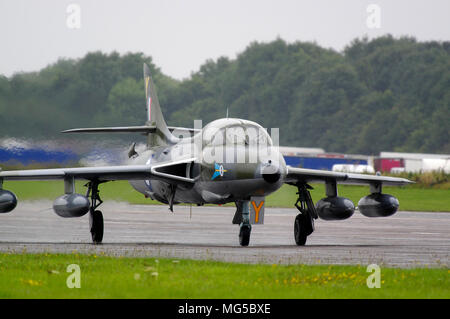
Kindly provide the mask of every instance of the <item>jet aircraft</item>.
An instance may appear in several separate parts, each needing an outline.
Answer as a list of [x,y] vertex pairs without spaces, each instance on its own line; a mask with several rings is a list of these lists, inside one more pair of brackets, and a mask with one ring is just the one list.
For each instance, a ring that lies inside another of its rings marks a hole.
[[[143,195],[169,205],[171,212],[174,204],[185,203],[197,205],[235,203],[237,209],[231,223],[239,225],[239,242],[241,246],[249,246],[252,224],[264,224],[264,211],[265,197],[276,191],[284,184],[296,186],[298,198],[294,205],[299,212],[294,221],[294,237],[296,245],[305,245],[307,237],[314,231],[314,220],[319,217],[325,220],[341,220],[351,217],[356,209],[352,200],[338,196],[337,184],[366,184],[370,186],[370,193],[359,201],[358,208],[363,215],[370,217],[383,217],[393,215],[400,205],[394,196],[382,193],[382,185],[402,186],[411,183],[408,179],[371,175],[346,173],[291,167],[287,165],[266,130],[257,123],[243,119],[231,118],[222,118],[196,129],[172,127],[167,126],[163,116],[148,66],[144,64],[144,76],[146,96],[147,120],[144,126],[93,128],[83,128],[67,130],[63,133],[140,133],[147,136],[147,148],[138,154],[133,143],[128,152],[128,162],[124,165],[96,167],[82,167],[4,171],[0,173],[0,214],[12,211],[17,206],[17,198],[14,193],[3,188],[4,181],[13,180],[64,180],[64,194],[56,199],[53,204],[54,213],[62,217],[81,217],[89,212],[90,230],[93,243],[102,243],[104,229],[103,214],[98,208],[102,203],[99,193],[99,184],[120,180],[128,180],[132,187]],[[325,197],[314,205],[310,193],[312,182],[325,182]],[[75,180],[86,180],[86,194],[80,194],[75,191]]]

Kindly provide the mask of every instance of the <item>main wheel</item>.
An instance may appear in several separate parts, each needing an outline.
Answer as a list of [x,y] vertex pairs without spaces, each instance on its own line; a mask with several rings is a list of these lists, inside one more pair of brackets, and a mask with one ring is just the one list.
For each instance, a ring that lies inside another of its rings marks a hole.
[[307,232],[305,222],[303,215],[299,214],[298,214],[295,219],[294,226],[294,235],[295,241],[298,246],[302,246],[305,245],[307,237]]
[[240,227],[239,238],[239,242],[241,246],[248,246],[250,241],[251,227],[251,225],[249,224],[242,224]]
[[97,211],[90,212],[90,224],[91,228],[90,229],[92,240],[94,244],[98,244],[102,242],[103,235],[104,231],[104,225],[102,212],[97,210]]

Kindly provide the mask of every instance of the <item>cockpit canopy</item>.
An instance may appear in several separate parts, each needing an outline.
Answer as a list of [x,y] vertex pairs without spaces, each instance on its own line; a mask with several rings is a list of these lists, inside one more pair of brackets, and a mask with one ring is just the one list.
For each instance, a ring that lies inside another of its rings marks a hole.
[[267,131],[258,124],[250,121],[239,119],[220,119],[210,123],[204,128],[203,139],[203,144],[209,146],[232,145],[265,146],[272,146],[272,141]]

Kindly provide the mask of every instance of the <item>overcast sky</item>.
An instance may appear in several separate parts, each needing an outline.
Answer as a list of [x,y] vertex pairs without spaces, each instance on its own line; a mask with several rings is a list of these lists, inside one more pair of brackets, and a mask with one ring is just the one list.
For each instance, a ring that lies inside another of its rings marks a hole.
[[[420,40],[450,40],[450,0],[394,0],[382,1],[350,0],[316,0],[312,1],[288,0],[177,0],[141,0],[114,1],[110,0],[80,0],[76,1],[56,0],[0,0],[0,73],[9,76],[15,72],[38,70],[61,57],[79,58],[91,51],[100,50],[104,52],[142,52],[153,57],[155,63],[166,74],[178,79],[187,77],[208,59],[223,56],[233,58],[252,41],[272,41],[278,36],[288,41],[315,41],[322,46],[342,50],[352,39],[366,35],[371,38],[388,33],[398,36],[411,35]],[[375,11],[367,9],[370,4],[376,4],[380,10],[379,20]],[[76,4],[75,10],[70,4]]]

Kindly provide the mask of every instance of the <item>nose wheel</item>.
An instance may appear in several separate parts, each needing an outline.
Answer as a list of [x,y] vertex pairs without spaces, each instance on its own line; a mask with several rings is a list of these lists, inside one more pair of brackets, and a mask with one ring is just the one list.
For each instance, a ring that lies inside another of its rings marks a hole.
[[249,224],[242,224],[240,225],[239,238],[239,242],[241,246],[248,246],[250,241],[251,227],[251,225]]
[[250,241],[251,227],[249,216],[249,201],[236,201],[236,208],[237,208],[232,224],[240,224],[239,235],[239,244],[242,246],[248,246]]

